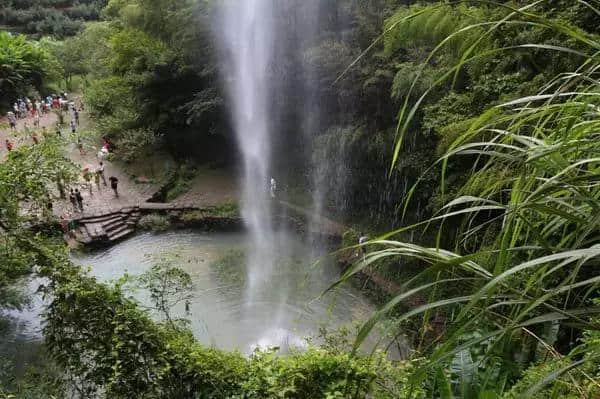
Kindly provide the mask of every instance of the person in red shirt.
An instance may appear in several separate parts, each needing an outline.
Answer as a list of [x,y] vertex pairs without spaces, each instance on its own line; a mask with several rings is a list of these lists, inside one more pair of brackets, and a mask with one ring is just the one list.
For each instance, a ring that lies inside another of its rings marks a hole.
[[5,142],[7,150],[10,152],[11,152],[13,148],[13,145],[7,138]]

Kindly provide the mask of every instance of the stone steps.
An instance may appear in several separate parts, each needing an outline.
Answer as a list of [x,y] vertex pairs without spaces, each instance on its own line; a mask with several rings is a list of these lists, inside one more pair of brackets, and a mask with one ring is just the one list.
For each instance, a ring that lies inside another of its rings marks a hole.
[[89,237],[95,240],[99,240],[103,239],[106,235],[101,223],[85,223],[83,225],[87,231]]
[[109,235],[109,240],[110,242],[114,242],[124,238],[134,233],[135,231],[136,230],[127,226],[124,226],[124,228],[118,230],[118,232],[113,235]]
[[75,237],[77,241],[82,243],[85,244],[89,244],[93,241],[91,237],[89,235],[85,226],[79,226],[75,231]]
[[115,217],[119,217],[121,216],[119,211],[115,212],[108,213],[103,215],[95,216],[84,217],[77,220],[80,223],[86,224],[95,223],[101,223],[111,219]]
[[84,244],[113,242],[129,236],[134,232],[141,215],[141,211],[139,206],[128,206],[117,210],[107,209],[106,213],[95,215],[89,215],[83,216],[76,220],[79,224],[77,231],[77,241]]
[[126,220],[127,219],[121,216],[120,216],[106,222],[102,224],[102,226],[105,232],[108,233],[117,229],[125,224]]

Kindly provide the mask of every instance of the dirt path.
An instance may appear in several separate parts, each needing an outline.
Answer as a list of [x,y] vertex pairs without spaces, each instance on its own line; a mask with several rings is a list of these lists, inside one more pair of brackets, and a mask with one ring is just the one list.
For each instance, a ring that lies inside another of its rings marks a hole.
[[[70,219],[77,217],[88,216],[113,212],[124,207],[139,205],[150,197],[156,188],[153,184],[137,184],[119,167],[108,161],[104,160],[107,183],[110,176],[116,176],[119,180],[118,189],[120,197],[116,198],[112,190],[101,182],[100,189],[95,185],[93,179],[91,193],[88,185],[83,178],[83,168],[88,167],[93,171],[99,166],[99,160],[97,154],[101,146],[100,142],[85,145],[83,155],[77,150],[76,137],[71,132],[69,127],[62,127],[61,136],[65,146],[66,155],[81,168],[82,172],[77,181],[69,188],[79,188],[84,199],[84,212],[76,212],[68,199],[60,199],[58,192],[54,192],[55,199],[53,206],[55,216]],[[19,147],[33,144],[31,137],[26,130],[36,131],[39,139],[43,141],[43,126],[51,135],[56,133],[57,115],[52,112],[40,117],[40,129],[33,129],[34,118],[30,117],[18,120],[16,131],[5,128],[0,129],[0,161],[4,160],[7,155],[7,150],[5,144],[7,138],[13,143],[14,147]],[[81,111],[80,116],[81,125],[77,128],[78,132],[88,129],[89,124],[86,113]],[[0,120],[0,124],[9,126],[5,116]],[[70,123],[70,115],[66,112],[65,121]]]
[[31,131],[37,131],[40,139],[44,126],[48,132],[55,132],[57,117],[53,112],[40,117],[40,129],[33,129],[34,118],[30,117],[18,120],[16,130],[10,130],[6,116],[0,117],[0,161],[3,161],[6,157],[8,152],[5,144],[5,140],[8,139],[12,142],[15,148],[24,145],[32,145],[33,143],[30,135],[27,134],[25,128],[26,124]]

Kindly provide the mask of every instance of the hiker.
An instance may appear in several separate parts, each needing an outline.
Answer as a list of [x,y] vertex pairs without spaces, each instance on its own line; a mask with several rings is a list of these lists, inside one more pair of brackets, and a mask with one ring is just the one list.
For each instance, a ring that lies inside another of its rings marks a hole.
[[71,188],[69,196],[69,199],[72,205],[75,212],[79,211],[78,210],[78,202],[74,190]]
[[34,131],[31,136],[32,138],[33,144],[35,145],[39,144],[39,140],[36,133]]
[[39,112],[35,111],[34,112],[34,126],[35,128],[39,128],[40,126],[40,117]]
[[98,192],[99,191],[101,190],[100,185],[100,174],[98,170],[96,170],[96,172],[94,174],[94,180],[97,187]]
[[102,161],[101,162],[100,160],[98,170],[97,168],[96,173],[103,181],[104,186],[108,185],[107,184],[104,171],[104,165]]
[[64,234],[68,234],[69,232],[69,222],[65,217],[61,215],[59,221],[61,228],[62,229]]
[[97,152],[97,157],[98,159],[102,159],[106,158],[109,154],[109,152],[107,148],[106,147],[102,147],[98,153]]
[[79,113],[75,107],[73,106],[75,122],[76,122],[76,125],[79,125],[80,124],[79,119]]
[[75,120],[73,119],[71,119],[70,123],[71,131],[74,135],[76,132],[76,127]]
[[16,130],[16,126],[17,120],[15,114],[16,113],[10,112],[9,111],[7,115],[11,131],[12,130]]
[[12,142],[8,139],[5,140],[6,147],[8,152],[11,152],[13,148],[13,146]]
[[275,198],[275,194],[277,186],[275,179],[272,177],[271,176],[270,187],[270,192],[271,198]]
[[103,142],[103,148],[105,148],[109,151],[107,152],[113,152],[115,148],[114,144],[112,142],[107,136],[103,136],[102,138]]
[[79,189],[75,189],[75,197],[80,211],[83,212],[83,198]]
[[87,169],[85,169],[83,175],[83,177],[89,190],[90,196],[93,196],[91,180],[91,174],[89,170]]
[[114,176],[112,176],[109,178],[110,184],[111,182],[111,187],[114,191],[117,198],[119,197],[118,190],[118,178]]
[[80,155],[85,155],[85,152],[83,148],[83,145],[81,137],[78,137],[77,140],[77,147],[79,150]]

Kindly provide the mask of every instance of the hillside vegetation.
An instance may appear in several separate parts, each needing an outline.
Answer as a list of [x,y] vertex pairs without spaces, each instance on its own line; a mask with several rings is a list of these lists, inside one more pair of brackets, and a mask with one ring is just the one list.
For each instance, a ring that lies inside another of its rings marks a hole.
[[53,35],[57,37],[65,37],[75,35],[81,28],[85,21],[99,20],[102,8],[106,5],[106,0],[0,0],[0,25],[12,31],[40,37],[44,35]]

